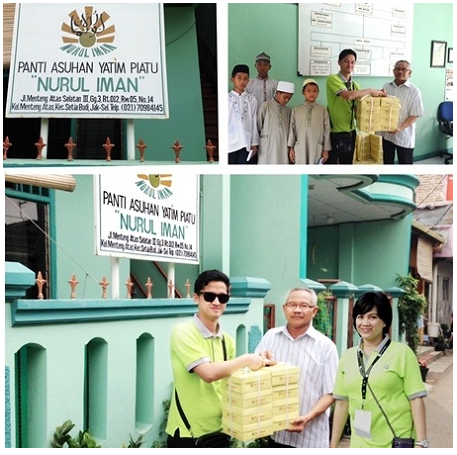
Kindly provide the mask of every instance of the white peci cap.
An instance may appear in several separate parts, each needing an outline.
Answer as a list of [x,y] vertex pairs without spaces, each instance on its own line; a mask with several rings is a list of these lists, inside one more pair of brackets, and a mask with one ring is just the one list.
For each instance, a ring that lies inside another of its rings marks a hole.
[[307,80],[306,78],[304,82],[303,83],[302,88],[305,88],[306,85],[311,83],[317,85],[319,88],[319,85],[316,80],[309,78]]
[[277,86],[276,91],[284,92],[289,93],[294,93],[294,88],[295,88],[293,83],[284,81],[279,81]]

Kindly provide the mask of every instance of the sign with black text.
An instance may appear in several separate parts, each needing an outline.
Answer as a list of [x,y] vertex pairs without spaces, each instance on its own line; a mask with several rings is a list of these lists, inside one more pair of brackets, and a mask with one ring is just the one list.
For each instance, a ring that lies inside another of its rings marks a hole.
[[199,175],[137,174],[123,171],[122,174],[107,173],[94,176],[95,193],[96,245],[96,254],[135,259],[198,264],[199,260]]
[[46,118],[73,117],[88,118],[92,117],[113,118],[168,118],[168,104],[164,33],[163,4],[148,3],[136,4],[126,3],[96,4],[46,3],[17,3],[16,7],[6,112],[6,117],[31,117]]

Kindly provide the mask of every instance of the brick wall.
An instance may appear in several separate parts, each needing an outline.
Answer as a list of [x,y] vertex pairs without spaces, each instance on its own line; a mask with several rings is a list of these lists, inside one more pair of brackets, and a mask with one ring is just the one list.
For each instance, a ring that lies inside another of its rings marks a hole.
[[416,189],[416,203],[421,206],[432,204],[440,204],[446,202],[447,186],[448,180],[447,175],[417,175],[420,181],[420,185]]

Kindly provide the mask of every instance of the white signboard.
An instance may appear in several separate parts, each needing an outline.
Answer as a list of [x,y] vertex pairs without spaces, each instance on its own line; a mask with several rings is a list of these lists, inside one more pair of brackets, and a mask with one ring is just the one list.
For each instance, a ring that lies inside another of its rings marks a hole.
[[106,173],[94,176],[95,184],[96,254],[135,259],[198,264],[199,260],[199,175],[145,174],[130,173],[125,169],[122,173]]
[[299,3],[299,74],[305,76],[325,76],[338,73],[339,69],[337,62],[339,54],[343,49],[353,49],[357,54],[357,61],[354,71],[354,75],[369,76],[392,76],[393,65],[400,59],[411,60],[413,25],[413,12],[414,4],[400,3],[396,4],[388,3]]
[[168,104],[163,14],[163,5],[151,3],[113,3],[109,4],[89,3],[17,3],[16,8],[6,113],[7,117],[73,117],[89,118],[93,117],[112,118],[168,118]]

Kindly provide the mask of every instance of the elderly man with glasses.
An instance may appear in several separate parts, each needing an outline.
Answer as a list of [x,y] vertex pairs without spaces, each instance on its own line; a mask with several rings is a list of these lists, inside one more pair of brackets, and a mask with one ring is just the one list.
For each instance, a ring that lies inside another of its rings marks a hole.
[[[230,280],[225,274],[217,270],[209,270],[201,273],[194,283],[194,292],[193,297],[198,309],[193,319],[174,326],[171,337],[171,359],[174,381],[174,387],[166,429],[168,435],[167,444],[169,448],[182,447],[229,447],[230,438],[222,433],[222,412],[221,379],[226,378],[244,367],[248,367],[252,370],[257,370],[264,366],[273,362],[258,354],[245,354],[235,358],[235,340],[221,329],[219,320],[225,310],[230,297]],[[205,436],[210,436],[211,442],[203,443]]]
[[300,399],[300,417],[292,421],[288,430],[274,433],[269,440],[269,447],[316,448],[328,448],[330,439],[329,420],[329,408],[334,400],[332,395],[338,363],[338,354],[335,344],[328,338],[313,327],[312,321],[318,312],[317,297],[313,290],[298,287],[291,290],[288,294],[283,307],[284,314],[287,321],[286,325],[271,329],[265,334],[255,351],[279,362],[283,362],[300,367],[299,381]]
[[393,70],[394,76],[394,80],[383,85],[387,95],[399,98],[401,107],[400,112],[399,124],[396,130],[388,132],[381,132],[380,134],[383,138],[384,164],[394,164],[395,158],[395,152],[397,152],[398,160],[398,164],[413,164],[413,155],[415,144],[416,120],[420,117],[424,115],[424,110],[421,93],[419,89],[409,81],[412,71],[410,63],[405,60],[398,60],[394,66]]

